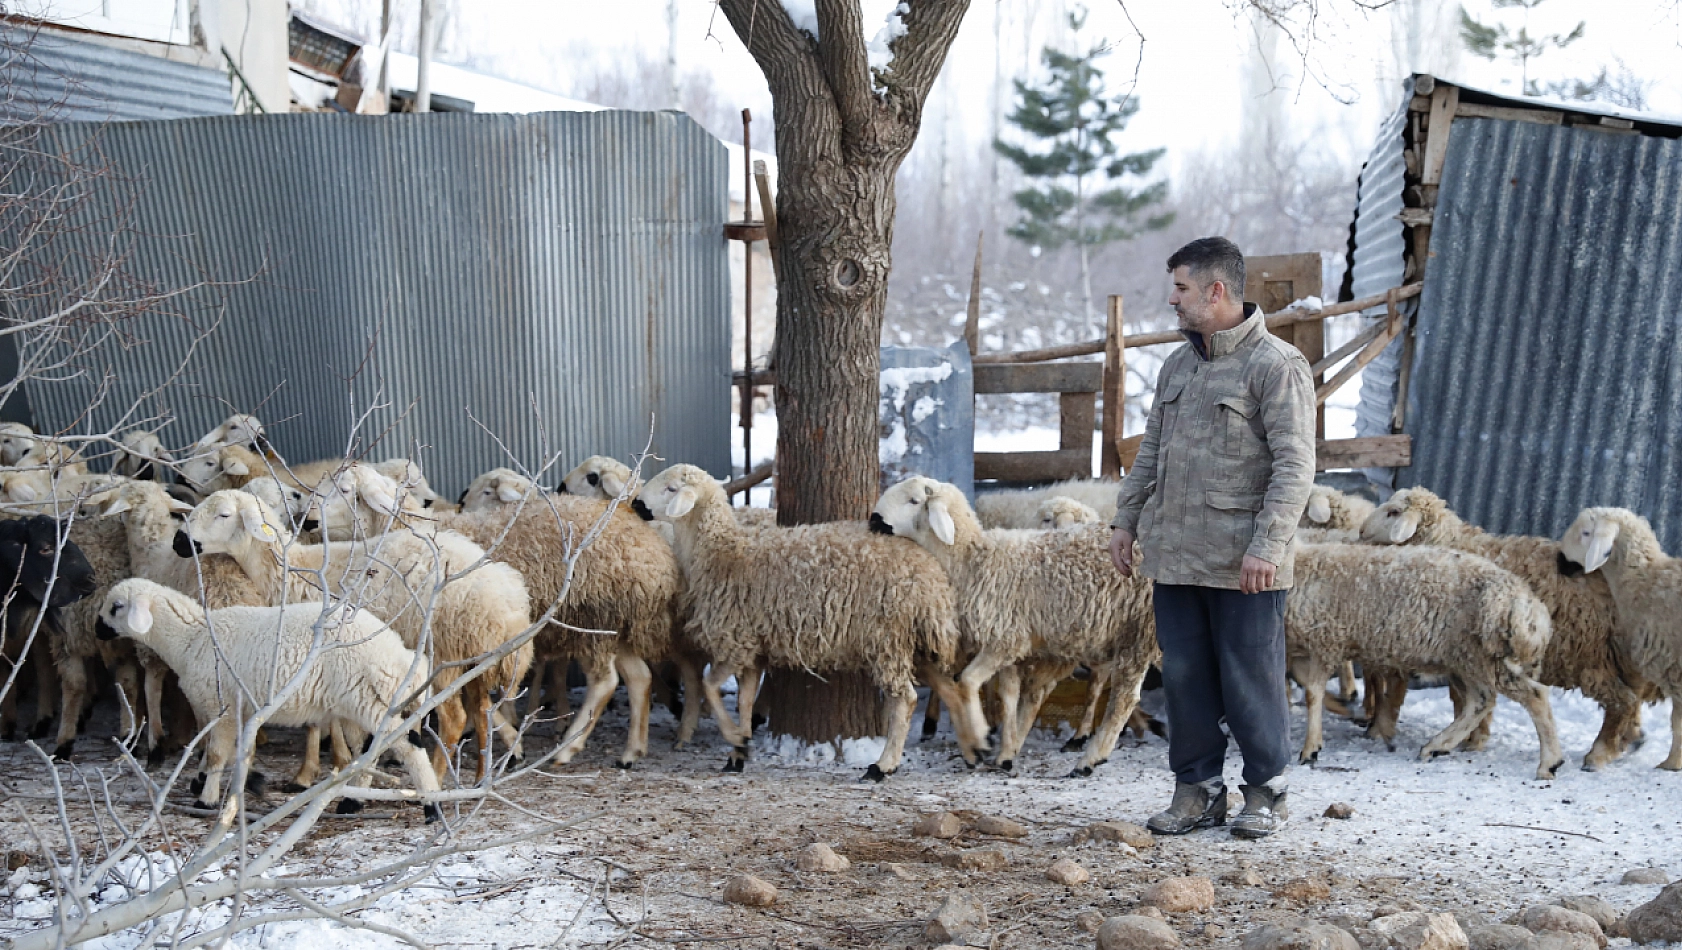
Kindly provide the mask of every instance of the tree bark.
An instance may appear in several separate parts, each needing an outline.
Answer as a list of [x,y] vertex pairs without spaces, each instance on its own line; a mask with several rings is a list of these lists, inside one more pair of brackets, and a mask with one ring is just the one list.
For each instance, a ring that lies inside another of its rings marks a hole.
[[[866,519],[879,493],[879,348],[891,259],[897,170],[917,137],[925,102],[970,0],[909,0],[905,34],[891,44],[892,61],[873,78],[858,0],[816,0],[820,41],[796,26],[781,3],[758,0],[720,0],[721,9],[762,70],[772,94],[779,171],[776,213],[779,227],[777,333],[772,352],[778,425],[776,493],[779,525]],[[844,676],[823,684],[801,671],[770,670],[763,692],[770,720],[822,738],[880,732],[880,701],[873,688],[848,687]]]

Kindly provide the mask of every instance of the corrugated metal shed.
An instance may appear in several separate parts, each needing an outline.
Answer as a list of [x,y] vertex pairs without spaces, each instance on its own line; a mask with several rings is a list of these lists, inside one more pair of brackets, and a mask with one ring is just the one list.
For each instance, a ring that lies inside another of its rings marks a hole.
[[229,76],[225,72],[73,38],[65,33],[0,22],[0,77],[7,94],[0,97],[0,121],[116,121],[149,120],[232,114],[234,110]]
[[[73,148],[97,135],[100,149],[121,170],[142,180],[135,212],[148,237],[138,243],[132,269],[161,287],[181,287],[206,276],[253,281],[192,294],[187,307],[196,325],[222,324],[193,354],[186,373],[146,406],[175,414],[165,444],[187,445],[233,410],[257,413],[287,458],[301,461],[344,452],[358,411],[379,403],[360,440],[371,458],[418,453],[437,490],[455,491],[484,469],[510,463],[498,440],[527,466],[556,451],[567,465],[596,452],[628,459],[649,441],[664,460],[694,462],[721,476],[729,474],[729,298],[727,250],[720,227],[726,216],[725,148],[682,113],[599,112],[498,115],[360,116],[297,114],[96,126],[68,123],[45,132],[58,148]],[[134,329],[149,345],[101,351],[88,377],[29,389],[36,419],[48,431],[68,426],[87,409],[106,368],[116,387],[76,429],[108,426],[114,413],[169,377],[193,346],[193,323],[159,316]]]
[[[1682,551],[1682,139],[1682,126],[1645,115],[1599,123],[1608,110],[1584,109],[1574,116],[1561,104],[1497,97],[1462,87],[1433,213],[1408,400],[1406,430],[1414,439],[1412,468],[1396,473],[1396,485],[1423,485],[1442,495],[1467,519],[1495,532],[1557,536],[1585,505],[1630,507],[1652,520],[1667,551]],[[1363,393],[1362,419],[1388,418],[1395,391],[1369,382]],[[1379,147],[1402,139],[1392,124],[1386,126]]]

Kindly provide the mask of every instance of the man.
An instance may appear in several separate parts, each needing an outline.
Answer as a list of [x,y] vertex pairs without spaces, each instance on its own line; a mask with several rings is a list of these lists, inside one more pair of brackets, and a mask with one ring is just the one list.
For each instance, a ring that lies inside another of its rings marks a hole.
[[1234,836],[1260,839],[1282,827],[1287,817],[1285,775],[1289,754],[1289,716],[1285,677],[1284,601],[1292,580],[1295,530],[1307,501],[1315,468],[1315,398],[1309,366],[1300,352],[1269,334],[1259,307],[1243,303],[1244,259],[1237,246],[1223,238],[1203,238],[1178,250],[1168,261],[1174,288],[1169,300],[1187,342],[1166,359],[1158,377],[1155,399],[1137,458],[1122,485],[1111,541],[1111,558],[1123,576],[1133,575],[1135,535],[1142,546],[1141,572],[1154,580],[1154,603],[1169,724],[1170,764],[1178,782],[1170,807],[1147,822],[1151,832],[1173,835],[1226,824],[1227,798],[1222,774],[1226,748],[1222,719],[1244,755],[1244,808],[1232,826]]

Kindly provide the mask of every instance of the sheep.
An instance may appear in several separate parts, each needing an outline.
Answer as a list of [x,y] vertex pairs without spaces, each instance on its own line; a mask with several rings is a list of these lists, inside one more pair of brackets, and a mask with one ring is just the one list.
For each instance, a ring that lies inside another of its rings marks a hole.
[[1088,505],[1097,513],[1101,521],[1107,523],[1115,517],[1120,486],[1119,482],[1086,478],[1065,480],[1042,488],[983,493],[976,498],[974,509],[982,528],[1029,529],[1039,527],[1038,507],[1045,499],[1058,496],[1067,497]]
[[[1107,759],[1137,702],[1146,669],[1159,659],[1150,587],[1144,579],[1123,577],[1109,560],[1109,528],[1087,524],[1044,533],[983,528],[962,492],[953,485],[914,476],[890,488],[877,502],[871,517],[871,530],[914,539],[944,567],[956,590],[965,649],[974,655],[957,681],[963,706],[953,719],[969,718],[971,731],[984,727],[978,689],[1006,667],[1027,660],[1048,670],[1033,685],[1017,716],[1012,677],[1000,677],[1004,704],[997,764],[1009,769],[1045,696],[1056,681],[1079,664],[1106,671],[1113,685],[1111,702],[1097,741],[1087,749],[1073,775],[1087,775]],[[1048,672],[1060,665],[1063,671],[1054,677]]]
[[26,424],[15,422],[2,422],[0,426],[0,466],[16,466],[28,451],[35,446],[34,430]]
[[617,460],[609,457],[597,455],[588,458],[573,469],[557,487],[556,491],[587,497],[612,498],[634,496],[641,487],[641,483],[630,468]]
[[160,472],[167,472],[174,461],[172,454],[165,448],[155,432],[136,429],[125,433],[121,438],[121,450],[112,470],[116,474],[140,480],[159,480]]
[[271,475],[277,468],[270,459],[242,445],[232,444],[205,449],[177,464],[177,468],[182,478],[191,488],[202,496],[207,496],[219,490],[239,488],[254,479]]
[[[440,666],[463,663],[500,647],[521,634],[529,624],[528,590],[519,573],[505,564],[485,561],[485,551],[463,536],[445,530],[427,538],[400,531],[357,542],[316,545],[296,544],[273,511],[258,497],[235,489],[215,492],[190,514],[176,544],[177,554],[224,553],[231,554],[273,605],[323,597],[315,583],[325,583],[334,597],[362,599],[416,650],[431,635],[431,651]],[[484,729],[494,697],[514,692],[531,660],[531,646],[523,645],[462,686],[459,704],[453,699],[440,707],[440,731],[447,747],[455,748],[464,730],[463,706],[482,739],[478,774],[482,774],[491,743]],[[454,679],[459,671],[441,670],[439,689]]]
[[38,468],[18,471],[0,471],[0,496],[9,505],[43,513],[60,513],[75,507],[83,499],[110,489],[124,481],[122,477],[103,473],[86,474],[61,471],[56,472]]
[[[631,726],[618,766],[628,768],[646,754],[651,675],[647,663],[669,658],[677,662],[691,700],[684,708],[678,735],[679,748],[691,740],[699,718],[701,687],[698,668],[681,632],[682,575],[669,547],[638,519],[599,500],[557,494],[528,500],[525,505],[457,513],[422,511],[389,480],[358,465],[346,473],[340,491],[322,513],[329,531],[350,526],[368,533],[394,521],[421,530],[452,530],[469,536],[522,573],[532,593],[532,621],[540,620],[554,604],[553,622],[539,633],[536,643],[540,664],[573,658],[582,666],[587,682],[584,703],[561,740],[558,760],[565,765],[583,748],[623,675],[630,696]],[[579,553],[575,570],[568,576],[568,556],[599,524],[601,533]],[[613,631],[611,636],[589,631]]]
[[[61,610],[98,590],[96,571],[76,543],[63,536],[61,526],[49,516],[37,515],[26,518],[0,521],[0,576],[6,580],[4,630],[0,632],[0,651],[12,671],[23,662],[26,648],[37,679],[37,722],[45,722],[41,715],[53,706],[57,677],[51,659],[51,649],[46,643],[62,626]],[[0,678],[0,739],[11,742],[14,732],[19,681],[9,674]]]
[[1598,573],[1604,575],[1616,608],[1618,637],[1622,650],[1642,676],[1653,683],[1657,692],[1671,701],[1671,748],[1660,768],[1673,771],[1682,770],[1682,630],[1676,619],[1682,612],[1682,561],[1664,553],[1647,519],[1622,508],[1589,508],[1581,512],[1557,545],[1556,572],[1567,577]]
[[273,461],[278,461],[278,457],[274,451],[262,423],[256,416],[247,414],[235,414],[229,416],[218,426],[199,439],[193,447],[200,452],[231,445],[244,447],[259,453]]
[[1447,754],[1465,740],[1495,702],[1497,691],[1523,706],[1533,721],[1541,745],[1537,778],[1551,779],[1563,761],[1546,688],[1534,680],[1542,668],[1551,630],[1547,608],[1522,580],[1480,556],[1448,549],[1307,544],[1298,546],[1294,587],[1286,607],[1288,670],[1307,692],[1307,726],[1300,761],[1313,763],[1323,745],[1322,713],[1327,675],[1346,659],[1389,669],[1442,671],[1458,681],[1466,696],[1466,706],[1450,725],[1422,747],[1422,759]]
[[[857,523],[824,524],[756,531],[744,529],[736,520],[720,483],[694,465],[675,465],[656,476],[640,490],[632,506],[644,520],[659,519],[673,524],[674,552],[686,579],[687,632],[713,665],[701,684],[711,710],[731,748],[725,769],[739,772],[745,763],[758,670],[764,666],[825,672],[864,671],[884,694],[888,732],[882,754],[863,777],[879,782],[898,770],[916,696],[913,676],[919,671],[950,704],[957,696],[951,677],[959,638],[954,594],[937,561],[910,544],[876,536]],[[718,688],[733,675],[739,684],[737,718],[733,721],[724,709]],[[966,757],[972,759],[983,738],[955,716]]]
[[1036,512],[1040,522],[1038,526],[1041,530],[1054,530],[1079,525],[1100,523],[1098,512],[1090,506],[1070,497],[1058,495],[1048,497],[1041,501]]
[[[1551,538],[1492,535],[1460,519],[1441,498],[1424,488],[1401,489],[1369,515],[1362,529],[1363,540],[1375,544],[1413,544],[1455,549],[1482,556],[1522,578],[1549,609],[1553,630],[1538,680],[1547,685],[1580,690],[1604,709],[1602,728],[1583,760],[1582,769],[1592,772],[1616,760],[1641,733],[1640,711],[1643,701],[1654,699],[1653,686],[1642,678],[1628,658],[1620,655],[1615,602],[1605,576],[1563,577],[1556,568],[1557,545]],[[1392,731],[1405,691],[1396,689],[1387,694],[1390,699],[1373,718],[1376,729],[1382,720]]]
[[516,504],[526,499],[535,499],[543,494],[532,479],[510,469],[498,467],[475,477],[455,503],[461,512],[467,513],[491,510],[506,505]]
[[1359,532],[1376,505],[1361,497],[1345,493],[1325,485],[1316,484],[1311,487],[1309,499],[1300,522],[1300,527],[1335,532]]
[[[266,722],[275,725],[310,725],[330,718],[350,721],[372,736],[394,726],[393,704],[425,684],[429,668],[389,626],[367,611],[305,603],[281,607],[233,607],[209,612],[186,595],[138,577],[117,583],[103,599],[99,620],[101,639],[124,637],[160,653],[179,676],[182,688],[200,721],[211,725],[204,778],[195,805],[214,809],[220,800],[220,771],[232,759],[242,721],[290,687],[293,691],[275,705]],[[437,792],[441,788],[422,748],[425,742],[417,731],[392,746],[419,793]],[[310,661],[318,631],[329,645]],[[427,822],[440,818],[436,803],[425,804]]]

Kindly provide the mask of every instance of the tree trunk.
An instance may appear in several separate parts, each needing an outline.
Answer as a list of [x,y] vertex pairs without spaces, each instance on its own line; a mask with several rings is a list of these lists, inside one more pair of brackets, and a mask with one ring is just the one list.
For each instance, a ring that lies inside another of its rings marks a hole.
[[[925,102],[970,0],[911,0],[904,8],[905,34],[890,44],[891,63],[874,76],[868,64],[859,0],[815,0],[821,42],[795,25],[783,5],[755,0],[720,0],[720,7],[765,74],[773,99],[778,163],[778,323],[772,358],[777,377],[775,403],[778,420],[776,495],[780,526],[866,519],[879,493],[879,349],[891,258],[897,169],[917,137]],[[880,696],[866,678],[822,671],[826,684],[801,671],[771,670],[761,693],[773,729],[813,741],[881,733]]]

